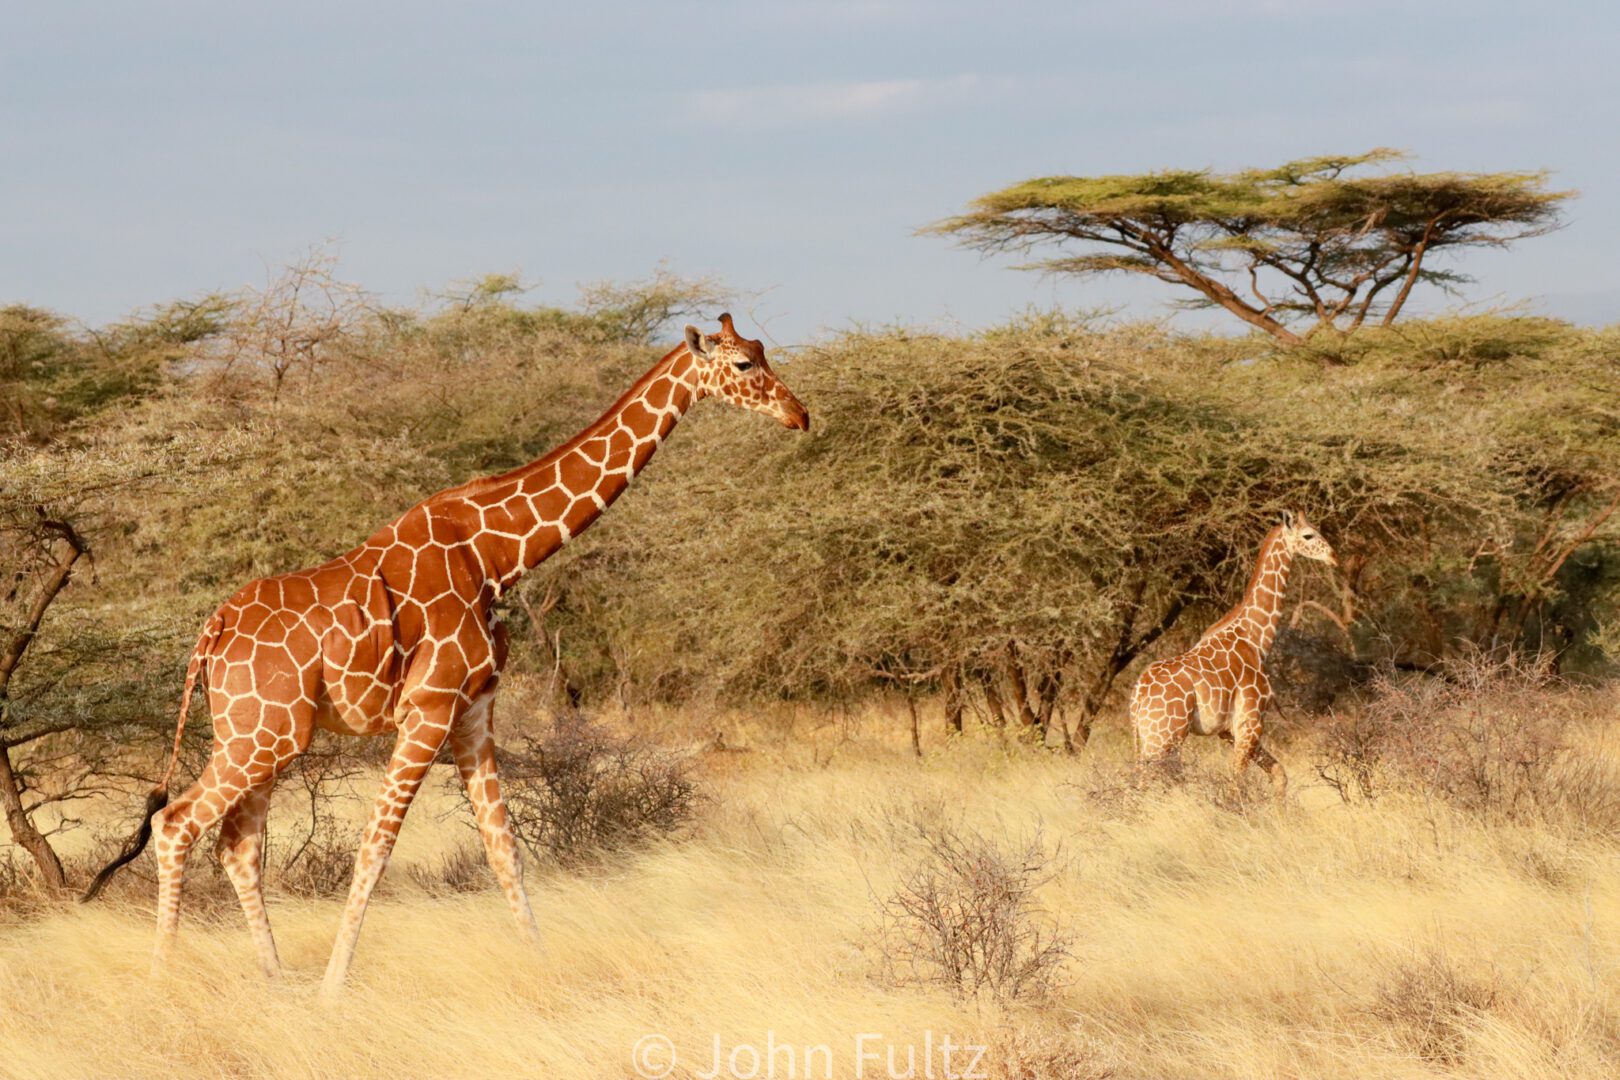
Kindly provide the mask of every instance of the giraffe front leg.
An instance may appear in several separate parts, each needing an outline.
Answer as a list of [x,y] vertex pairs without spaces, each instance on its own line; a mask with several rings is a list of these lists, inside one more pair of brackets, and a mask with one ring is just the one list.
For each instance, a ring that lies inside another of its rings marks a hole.
[[341,988],[353,956],[369,899],[388,862],[406,812],[453,725],[455,706],[412,707],[395,747],[383,787],[379,793],[357,855],[355,871],[339,930],[323,981],[321,997],[331,999]]
[[1280,799],[1286,795],[1288,783],[1285,768],[1257,739],[1252,760],[1269,776],[1275,794]]
[[540,936],[522,879],[521,856],[501,794],[494,753],[493,724],[493,695],[492,691],[465,713],[452,732],[451,743],[457,767],[473,809],[488,861],[513,912],[520,934],[525,940],[538,944]]
[[1240,698],[1234,705],[1231,741],[1233,745],[1233,786],[1240,785],[1243,772],[1251,761],[1258,765],[1266,772],[1275,793],[1280,798],[1286,793],[1286,775],[1279,761],[1261,745],[1262,726],[1258,709],[1246,698]]
[[222,819],[216,851],[223,867],[232,883],[244,912],[264,973],[271,978],[279,976],[281,968],[264,903],[262,870],[265,830],[272,787],[267,783],[250,791]]

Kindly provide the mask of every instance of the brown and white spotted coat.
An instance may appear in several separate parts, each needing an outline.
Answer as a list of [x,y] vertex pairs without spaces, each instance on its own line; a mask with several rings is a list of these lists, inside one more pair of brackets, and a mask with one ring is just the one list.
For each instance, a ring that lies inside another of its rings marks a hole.
[[1263,665],[1275,638],[1292,560],[1298,555],[1337,565],[1331,546],[1302,515],[1285,514],[1283,523],[1271,529],[1263,541],[1253,574],[1241,602],[1208,629],[1194,647],[1183,654],[1148,665],[1137,681],[1129,707],[1140,777],[1144,782],[1152,766],[1178,766],[1180,745],[1189,734],[1216,735],[1233,744],[1232,772],[1238,777],[1252,760],[1267,772],[1279,794],[1286,789],[1286,775],[1280,763],[1261,744],[1263,711],[1272,693]]
[[[448,743],[474,809],[489,861],[525,937],[537,935],[496,774],[491,705],[507,650],[506,631],[496,617],[496,601],[523,575],[589,526],[619,496],[694,402],[709,395],[773,417],[790,428],[808,430],[808,412],[772,372],[759,342],[739,337],[729,315],[722,315],[720,333],[706,336],[688,325],[685,342],[663,357],[602,416],[568,443],[528,465],[430,496],[346,554],[315,568],[254,581],[232,596],[206,623],[189,664],[176,735],[176,756],[192,687],[201,675],[213,720],[213,754],[196,782],[152,819],[158,865],[157,962],[168,953],[177,927],[185,861],[199,835],[219,822],[218,854],[239,896],[265,972],[276,974],[279,964],[262,898],[261,873],[266,813],[275,776],[308,747],[315,727],[355,736],[393,736],[394,751],[362,842],[324,987],[333,991],[345,978],[370,895],[383,872],[407,809],[440,749]],[[176,760],[172,756],[155,800],[159,806]]]

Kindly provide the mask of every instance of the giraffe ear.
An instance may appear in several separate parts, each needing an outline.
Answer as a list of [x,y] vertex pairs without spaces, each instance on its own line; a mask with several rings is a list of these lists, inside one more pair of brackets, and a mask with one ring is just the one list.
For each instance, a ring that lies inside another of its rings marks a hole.
[[686,346],[690,353],[696,357],[707,357],[708,353],[703,334],[694,326],[689,324],[685,326],[684,330]]
[[1292,528],[1295,521],[1295,516],[1292,510],[1284,510],[1282,516],[1282,522],[1285,527]]

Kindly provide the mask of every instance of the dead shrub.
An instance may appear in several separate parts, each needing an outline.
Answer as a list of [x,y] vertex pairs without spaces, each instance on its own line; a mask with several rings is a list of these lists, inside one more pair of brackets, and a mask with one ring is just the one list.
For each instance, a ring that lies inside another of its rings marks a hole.
[[686,758],[630,737],[620,736],[574,712],[555,717],[549,730],[538,736],[524,736],[517,751],[505,755],[502,766],[503,788],[515,835],[533,852],[568,866],[654,836],[672,834],[690,820],[701,797]]
[[1383,789],[1381,767],[1391,736],[1391,727],[1384,714],[1368,708],[1356,708],[1346,712],[1331,711],[1319,725],[1320,740],[1318,757],[1313,766],[1319,778],[1331,787],[1346,804],[1356,801],[1374,802]]
[[298,833],[292,833],[284,846],[272,843],[265,860],[273,869],[268,882],[285,893],[304,898],[323,898],[346,895],[361,840],[360,829],[344,822],[337,811],[340,803],[360,801],[350,782],[364,774],[367,748],[355,740],[332,736],[321,738],[293,763],[281,777],[281,788],[296,790],[303,809],[304,823]]
[[1385,1024],[1401,1047],[1432,1063],[1449,1066],[1458,1065],[1466,1051],[1470,1024],[1503,1005],[1503,994],[1494,973],[1486,979],[1463,974],[1440,949],[1430,949],[1422,954],[1387,960],[1368,1012]]
[[1089,767],[1075,780],[1064,783],[1062,787],[1072,791],[1094,812],[1104,820],[1115,821],[1127,819],[1141,807],[1145,793],[1138,787],[1135,769],[1130,763],[1113,760],[1105,762],[1094,756]]
[[308,899],[339,897],[346,894],[351,880],[361,839],[358,829],[339,827],[335,821],[324,821],[277,867],[270,881],[277,890],[293,896]]
[[1544,665],[1509,654],[1499,658],[1476,654],[1445,665],[1441,677],[1385,684],[1372,707],[1395,732],[1388,749],[1402,771],[1424,783],[1426,788],[1468,811],[1503,819],[1520,819],[1547,801],[1555,764],[1566,747],[1562,724],[1550,723],[1556,680]]
[[921,858],[897,889],[879,904],[881,921],[875,944],[884,978],[897,985],[940,985],[965,998],[987,991],[997,999],[1040,998],[1052,989],[1064,961],[1071,957],[1069,935],[1044,914],[1033,894],[1053,876],[1055,856],[1047,851],[1039,835],[1013,851],[991,838],[935,822],[917,822],[924,849]]
[[1069,1031],[1022,1028],[997,1030],[989,1039],[979,1075],[1000,1080],[1107,1080],[1117,1074],[1118,1069],[1109,1050],[1092,1040]]
[[1169,775],[1178,779],[1179,785],[1218,812],[1242,818],[1276,809],[1279,804],[1277,794],[1268,775],[1256,765],[1252,764],[1234,776],[1228,753],[1217,753],[1179,766],[1179,771],[1173,769]]
[[10,852],[0,853],[0,912],[13,908],[29,907],[44,895],[37,876]]
[[1610,761],[1583,754],[1571,737],[1582,720],[1583,693],[1559,680],[1542,659],[1518,655],[1473,653],[1451,661],[1427,674],[1400,676],[1388,670],[1374,675],[1371,694],[1356,712],[1332,716],[1324,726],[1316,773],[1346,801],[1375,799],[1385,788],[1397,786],[1440,798],[1468,813],[1493,821],[1562,823],[1605,834],[1620,833],[1620,774]]
[[411,865],[407,876],[429,895],[440,896],[482,891],[492,883],[493,876],[488,870],[484,852],[480,847],[464,844],[425,864]]

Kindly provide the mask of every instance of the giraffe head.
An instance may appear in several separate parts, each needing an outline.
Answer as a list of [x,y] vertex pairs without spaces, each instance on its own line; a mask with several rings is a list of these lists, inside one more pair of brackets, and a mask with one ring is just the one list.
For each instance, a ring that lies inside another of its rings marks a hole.
[[719,334],[704,334],[691,324],[685,327],[685,345],[697,363],[697,383],[699,396],[711,394],[727,402],[774,417],[785,426],[803,431],[809,428],[809,413],[769,367],[761,342],[741,337],[735,330],[731,314],[720,315],[721,328]]
[[1330,545],[1317,529],[1306,520],[1303,514],[1285,511],[1281,528],[1283,541],[1290,555],[1316,559],[1334,567],[1338,565],[1335,555]]

